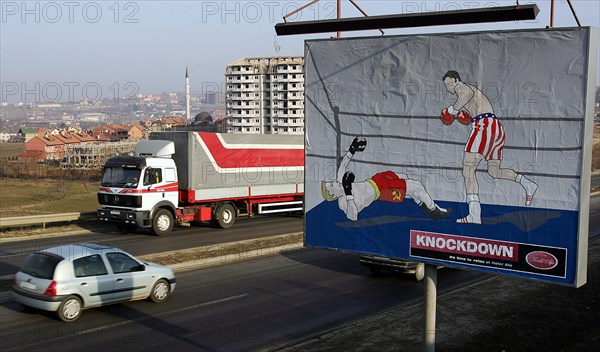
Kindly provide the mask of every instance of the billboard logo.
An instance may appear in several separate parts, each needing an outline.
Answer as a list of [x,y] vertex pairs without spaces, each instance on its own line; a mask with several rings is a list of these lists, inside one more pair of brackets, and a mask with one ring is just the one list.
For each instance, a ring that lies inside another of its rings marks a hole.
[[548,252],[542,251],[535,251],[526,255],[526,262],[531,266],[537,269],[544,270],[549,270],[554,268],[558,265],[558,261],[556,257]]

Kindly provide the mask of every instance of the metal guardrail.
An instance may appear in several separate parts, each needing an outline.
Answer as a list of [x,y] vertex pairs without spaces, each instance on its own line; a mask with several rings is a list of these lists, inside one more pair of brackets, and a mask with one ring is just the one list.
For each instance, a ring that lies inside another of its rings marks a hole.
[[41,224],[44,228],[47,223],[65,222],[96,218],[97,216],[96,212],[90,212],[86,213],[74,213],[52,214],[44,214],[27,216],[15,217],[0,218],[0,228],[33,225]]

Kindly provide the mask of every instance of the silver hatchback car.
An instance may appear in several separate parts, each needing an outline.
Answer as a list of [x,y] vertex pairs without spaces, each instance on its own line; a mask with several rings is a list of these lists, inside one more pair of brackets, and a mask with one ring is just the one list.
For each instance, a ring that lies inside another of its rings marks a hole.
[[28,255],[14,278],[12,289],[15,300],[23,305],[47,311],[55,311],[60,319],[66,322],[72,322],[79,318],[83,309],[132,300],[149,299],[156,303],[165,301],[175,289],[176,279],[171,269],[165,266],[141,261],[120,249],[98,244],[71,244],[45,249]]

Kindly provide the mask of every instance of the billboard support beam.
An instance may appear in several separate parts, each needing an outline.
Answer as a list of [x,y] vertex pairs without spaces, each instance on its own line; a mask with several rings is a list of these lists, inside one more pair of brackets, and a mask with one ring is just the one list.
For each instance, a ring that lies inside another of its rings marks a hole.
[[424,341],[423,348],[424,352],[435,352],[436,315],[437,285],[437,266],[430,264],[425,264],[425,271],[424,294],[425,301],[424,308]]
[[368,30],[388,28],[405,28],[431,26],[495,22],[501,22],[536,19],[539,9],[536,4],[511,6],[475,9],[407,14],[400,14],[364,17],[343,18],[324,20],[279,23],[275,25],[276,35],[290,35],[348,31]]

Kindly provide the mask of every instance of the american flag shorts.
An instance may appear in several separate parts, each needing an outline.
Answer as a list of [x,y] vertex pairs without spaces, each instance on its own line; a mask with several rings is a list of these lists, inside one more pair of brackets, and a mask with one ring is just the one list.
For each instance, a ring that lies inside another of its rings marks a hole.
[[465,148],[465,152],[469,152],[481,154],[487,160],[501,160],[505,138],[505,134],[501,124],[494,114],[490,113],[486,113],[475,116],[472,123],[472,129]]

